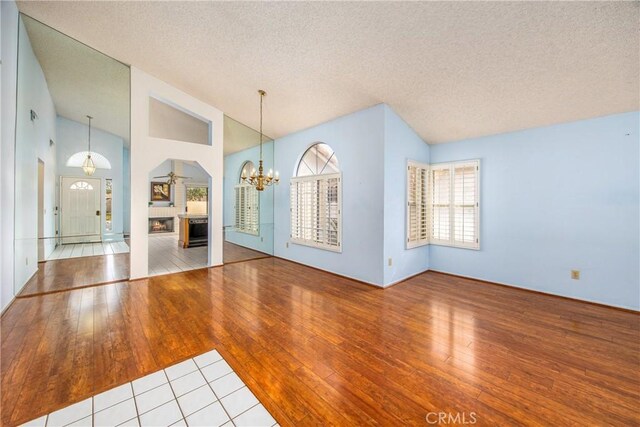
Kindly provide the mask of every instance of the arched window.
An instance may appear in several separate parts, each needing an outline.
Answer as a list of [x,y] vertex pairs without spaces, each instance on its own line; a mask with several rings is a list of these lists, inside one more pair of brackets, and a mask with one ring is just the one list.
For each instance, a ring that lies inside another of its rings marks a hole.
[[238,183],[235,187],[235,229],[239,232],[255,235],[259,235],[259,194],[256,188],[242,180],[242,176],[250,176],[255,169],[253,161],[244,161],[238,177]]
[[334,251],[341,252],[341,175],[337,157],[329,145],[322,143],[315,143],[302,156],[296,170],[296,176],[291,179],[291,191],[290,195],[291,211],[291,242]]
[[[66,163],[66,167],[82,167],[84,161],[88,155],[88,151],[82,151],[76,153],[69,157]],[[91,157],[97,169],[111,169],[111,165],[107,158],[99,153],[92,151],[91,153]]]
[[93,190],[93,186],[89,183],[85,181],[76,181],[70,186],[70,190]]
[[247,177],[249,177],[256,169],[254,164],[252,161],[248,160],[243,163],[240,174],[238,177],[238,181],[241,185],[243,182],[242,177],[243,175]]
[[334,152],[329,145],[322,143],[316,143],[309,148],[304,154],[299,163],[296,172],[296,177],[304,176],[328,174],[339,173],[339,164]]

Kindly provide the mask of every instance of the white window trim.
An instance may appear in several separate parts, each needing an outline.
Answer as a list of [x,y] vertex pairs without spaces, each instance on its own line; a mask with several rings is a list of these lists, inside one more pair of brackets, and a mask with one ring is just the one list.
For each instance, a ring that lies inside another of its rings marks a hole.
[[[295,182],[315,182],[321,179],[326,180],[334,178],[338,178],[338,189],[337,193],[338,213],[338,234],[337,236],[338,246],[329,245],[302,239],[294,238],[291,233],[291,223],[290,226],[290,237],[289,241],[294,244],[317,248],[329,251],[340,253],[342,252],[342,175],[340,171],[339,173],[330,174],[312,175],[297,177],[291,177],[290,186]],[[290,221],[292,221],[291,212],[291,205],[290,208]]]
[[90,153],[87,151],[80,151],[70,156],[66,161],[65,166],[70,167],[81,167],[89,154],[91,154],[91,157],[97,169],[112,169],[111,165],[108,159],[103,155],[97,152],[93,151]]
[[[406,249],[411,249],[423,246],[428,244],[432,245],[452,247],[465,249],[480,250],[480,196],[480,189],[481,171],[479,158],[470,160],[433,164],[426,164],[410,160],[407,163],[407,181],[405,205],[406,211],[406,218],[405,237]],[[455,176],[454,172],[456,168],[463,165],[472,165],[476,168],[475,191],[475,197],[476,213],[474,218],[476,234],[476,241],[473,243],[463,243],[455,240],[454,195],[455,189],[454,184]],[[428,179],[427,186],[428,201],[427,226],[429,231],[427,240],[423,239],[411,242],[409,240],[410,227],[409,206],[409,184],[410,178],[409,174],[411,166],[422,168],[427,170]],[[432,221],[432,212],[433,208],[432,197],[433,192],[431,174],[433,170],[448,169],[450,182],[449,188],[450,194],[449,200],[450,230],[448,240],[438,239],[433,238]]]
[[260,236],[260,194],[256,195],[257,199],[256,210],[251,214],[256,216],[255,221],[256,225],[256,229],[254,230],[250,228],[243,228],[239,227],[236,221],[237,215],[238,205],[237,188],[242,187],[248,189],[250,188],[257,193],[257,189],[253,186],[249,184],[236,184],[234,188],[234,200],[235,204],[234,209],[234,231],[255,236]]
[[[430,244],[434,245],[476,250],[480,250],[480,182],[481,172],[479,159],[474,159],[470,160],[434,164],[430,165],[430,171],[441,169],[450,169],[449,177],[450,181],[450,206],[449,210],[450,214],[450,231],[448,240],[434,239],[430,236]],[[476,240],[474,243],[464,243],[455,241],[454,200],[455,202],[454,193],[455,190],[454,185],[455,176],[454,172],[456,168],[463,165],[472,165],[476,168],[475,191],[475,202],[476,214],[474,218],[475,222]],[[431,208],[432,204],[430,201],[429,205]]]
[[[405,235],[406,249],[411,249],[427,245],[429,244],[430,225],[429,221],[430,217],[429,189],[428,185],[429,181],[430,165],[410,160],[407,163],[406,189],[405,193],[406,225]],[[412,167],[424,170],[428,176],[425,184],[427,188],[426,194],[427,200],[427,209],[425,226],[427,229],[427,236],[425,239],[421,239],[410,241],[410,226],[411,222],[410,215],[410,196],[410,172]]]

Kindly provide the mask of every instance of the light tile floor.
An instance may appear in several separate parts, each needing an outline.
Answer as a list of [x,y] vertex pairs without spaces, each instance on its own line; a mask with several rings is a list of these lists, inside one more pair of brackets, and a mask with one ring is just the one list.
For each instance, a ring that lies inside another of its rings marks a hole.
[[278,426],[274,419],[216,350],[208,352],[117,387],[24,424],[24,426],[79,426],[83,427],[104,426],[187,426],[264,427]]
[[106,255],[122,253],[129,253],[129,247],[125,241],[112,241],[111,242],[91,243],[84,243],[60,245],[54,249],[50,255],[46,259],[47,261],[52,260],[72,258],[101,255]]
[[190,270],[207,267],[208,262],[208,247],[204,246],[185,249],[178,245],[178,234],[151,234],[148,239],[149,261],[149,276],[153,276]]

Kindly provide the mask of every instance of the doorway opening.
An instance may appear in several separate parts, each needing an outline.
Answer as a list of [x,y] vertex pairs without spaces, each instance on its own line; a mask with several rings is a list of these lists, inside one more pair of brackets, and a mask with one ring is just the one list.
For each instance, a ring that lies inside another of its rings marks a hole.
[[149,173],[149,187],[150,191],[148,227],[148,275],[152,276],[204,268],[209,266],[210,219],[209,215],[210,193],[210,176],[197,162],[173,159],[168,159]]

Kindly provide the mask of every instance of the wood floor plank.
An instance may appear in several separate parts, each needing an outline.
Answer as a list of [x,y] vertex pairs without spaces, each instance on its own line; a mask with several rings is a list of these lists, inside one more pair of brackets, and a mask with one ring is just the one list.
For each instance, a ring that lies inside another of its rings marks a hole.
[[[53,260],[38,264],[38,271],[25,285],[17,297],[23,297],[72,289],[113,281],[125,280],[129,278],[129,253],[120,254],[70,258]],[[92,246],[91,243],[84,246]]]
[[428,412],[446,412],[468,416],[473,412],[478,425],[640,425],[640,344],[640,316],[635,313],[429,272],[387,289],[379,289],[276,258],[266,258],[223,266],[19,299],[1,316],[1,424],[13,426],[216,347],[281,425],[425,425]]

